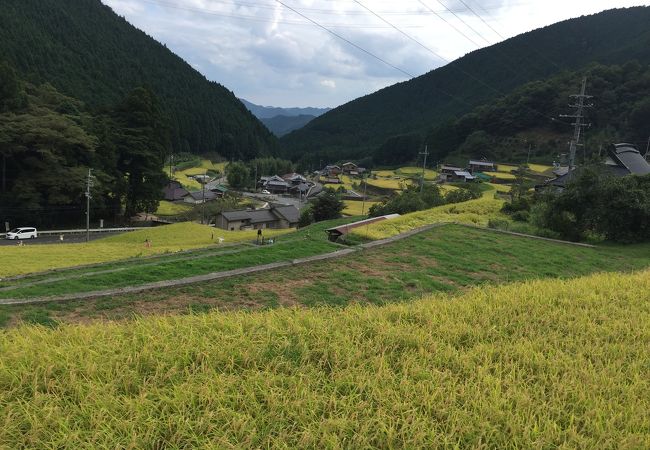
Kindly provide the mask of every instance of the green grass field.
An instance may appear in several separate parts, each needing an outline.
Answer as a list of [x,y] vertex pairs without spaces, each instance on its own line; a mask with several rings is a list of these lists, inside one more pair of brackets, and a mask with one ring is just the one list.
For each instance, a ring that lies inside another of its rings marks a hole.
[[650,444],[649,372],[650,362],[650,271],[633,274],[599,274],[580,279],[536,281],[471,290],[457,296],[435,295],[411,303],[377,307],[357,305],[342,309],[322,308],[305,310],[287,308],[255,313],[220,313],[152,318],[124,324],[96,324],[88,326],[22,327],[0,333],[0,442],[4,448],[591,448],[648,448]]
[[[562,278],[579,276],[601,271],[625,271],[641,269],[650,266],[650,245],[599,247],[595,249],[559,244],[502,234],[492,231],[448,225],[381,247],[349,255],[341,259],[324,261],[222,280],[124,295],[87,300],[0,307],[0,322],[13,326],[22,321],[44,323],[126,319],[140,315],[163,314],[182,314],[192,311],[274,308],[280,306],[344,306],[350,304],[380,304],[407,300],[434,292],[453,292],[484,284],[502,283],[537,278]],[[319,228],[308,228],[280,239],[295,239],[289,245],[297,250],[305,245],[313,247],[313,240],[325,240],[324,225]],[[216,263],[218,249],[199,251],[205,255],[205,261],[187,261],[197,265],[213,264],[256,263],[242,259],[250,256],[252,252],[224,256],[225,261]],[[146,272],[152,268],[145,265],[159,261],[141,261],[134,272]],[[163,257],[160,262],[171,265],[173,259],[192,256],[192,254]],[[127,267],[123,263],[105,267],[100,270]],[[0,292],[4,296],[16,295],[15,291]],[[24,280],[30,282],[38,278]]]

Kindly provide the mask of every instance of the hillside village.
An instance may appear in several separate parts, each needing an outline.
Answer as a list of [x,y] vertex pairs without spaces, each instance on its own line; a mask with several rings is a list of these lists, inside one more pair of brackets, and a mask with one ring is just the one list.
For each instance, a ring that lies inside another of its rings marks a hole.
[[468,448],[650,448],[648,385],[650,314],[650,7],[588,2],[470,3],[297,1],[288,3],[82,0],[4,0],[0,5],[0,224],[0,422],[0,448]]

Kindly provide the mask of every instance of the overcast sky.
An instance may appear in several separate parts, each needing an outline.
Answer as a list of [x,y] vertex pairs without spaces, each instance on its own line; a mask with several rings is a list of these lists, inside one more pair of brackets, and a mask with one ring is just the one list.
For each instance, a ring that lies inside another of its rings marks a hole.
[[[608,0],[280,0],[101,0],[131,23],[166,45],[209,79],[221,83],[240,97],[261,105],[286,107],[301,106],[333,107],[382,88],[427,72],[469,52],[524,32],[566,19],[617,7],[650,5],[650,1]],[[354,46],[314,24],[310,19],[359,47]]]

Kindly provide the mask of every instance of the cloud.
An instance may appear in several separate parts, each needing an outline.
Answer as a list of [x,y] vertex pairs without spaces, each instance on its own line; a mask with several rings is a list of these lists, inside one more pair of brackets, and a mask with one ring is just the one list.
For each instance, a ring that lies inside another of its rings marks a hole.
[[[508,0],[441,0],[451,13],[436,0],[422,0],[436,15],[418,1],[359,0],[381,18],[351,1],[311,0],[291,0],[285,2],[297,10],[298,14],[273,1],[238,0],[234,2],[217,0],[102,0],[137,27],[165,44],[208,78],[224,85],[238,96],[257,103],[279,106],[334,106],[410,78],[392,65],[416,77],[482,46],[525,31],[564,19],[613,7],[639,3],[631,0],[531,0],[524,3]],[[329,30],[318,27],[299,14],[310,18]]]

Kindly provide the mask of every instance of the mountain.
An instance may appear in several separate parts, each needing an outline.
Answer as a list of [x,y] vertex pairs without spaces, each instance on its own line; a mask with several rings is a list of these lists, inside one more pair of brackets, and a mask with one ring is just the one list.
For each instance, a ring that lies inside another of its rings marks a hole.
[[98,0],[1,0],[0,5],[0,61],[5,61],[15,68],[21,77],[36,85],[47,82],[63,94],[81,100],[93,109],[102,109],[118,103],[135,87],[144,86],[153,92],[160,100],[163,112],[168,119],[173,150],[198,153],[217,152],[226,157],[245,158],[276,152],[277,140],[245,107],[234,94],[218,83],[209,81],[192,67],[161,44],[131,25]]
[[257,105],[242,99],[240,99],[245,106],[259,119],[267,126],[267,128],[277,136],[282,136],[290,132],[303,127],[313,119],[331,110],[331,108],[315,108],[311,107],[301,108],[296,107],[292,108],[270,107]]
[[[318,163],[319,159],[331,160],[350,159],[389,153],[391,148],[415,156],[422,147],[424,139],[432,130],[454,120],[481,105],[496,101],[526,83],[546,79],[564,71],[578,70],[594,62],[605,64],[621,64],[631,60],[650,61],[650,6],[613,10],[569,20],[523,34],[495,45],[472,52],[445,66],[413,79],[383,89],[340,106],[312,121],[304,127],[285,136],[281,140],[284,155],[307,165]],[[535,120],[539,122],[550,120],[531,110],[525,110],[515,120]]]
[[288,108],[262,106],[254,104],[244,99],[240,99],[243,104],[259,119],[266,119],[281,116],[294,117],[303,115],[317,117],[331,110],[331,108],[316,108],[310,107],[300,108],[296,107]]
[[279,115],[268,118],[261,119],[262,123],[272,132],[276,135],[280,137],[294,130],[301,128],[311,121],[317,116],[301,114],[303,115],[293,116]]
[[[466,164],[469,157],[485,157],[492,160],[519,163],[527,161],[551,162],[558,159],[558,153],[567,153],[568,147],[567,142],[573,134],[572,119],[540,120],[544,118],[558,118],[561,112],[571,113],[566,100],[579,91],[582,78],[587,77],[586,92],[593,97],[588,100],[589,107],[584,110],[585,120],[590,126],[582,132],[578,161],[604,155],[608,145],[614,142],[626,142],[636,144],[641,152],[645,153],[650,131],[650,65],[632,61],[625,64],[608,66],[593,64],[583,70],[572,72],[564,72],[546,80],[530,82],[516,89],[510,94],[489,104],[477,108],[453,121],[446,122],[432,129],[424,138],[433,161],[444,160],[459,164]],[[384,153],[375,153],[375,157],[394,164],[405,162],[409,156],[407,151],[396,152],[395,147],[383,146]],[[538,114],[529,113],[534,109]]]

